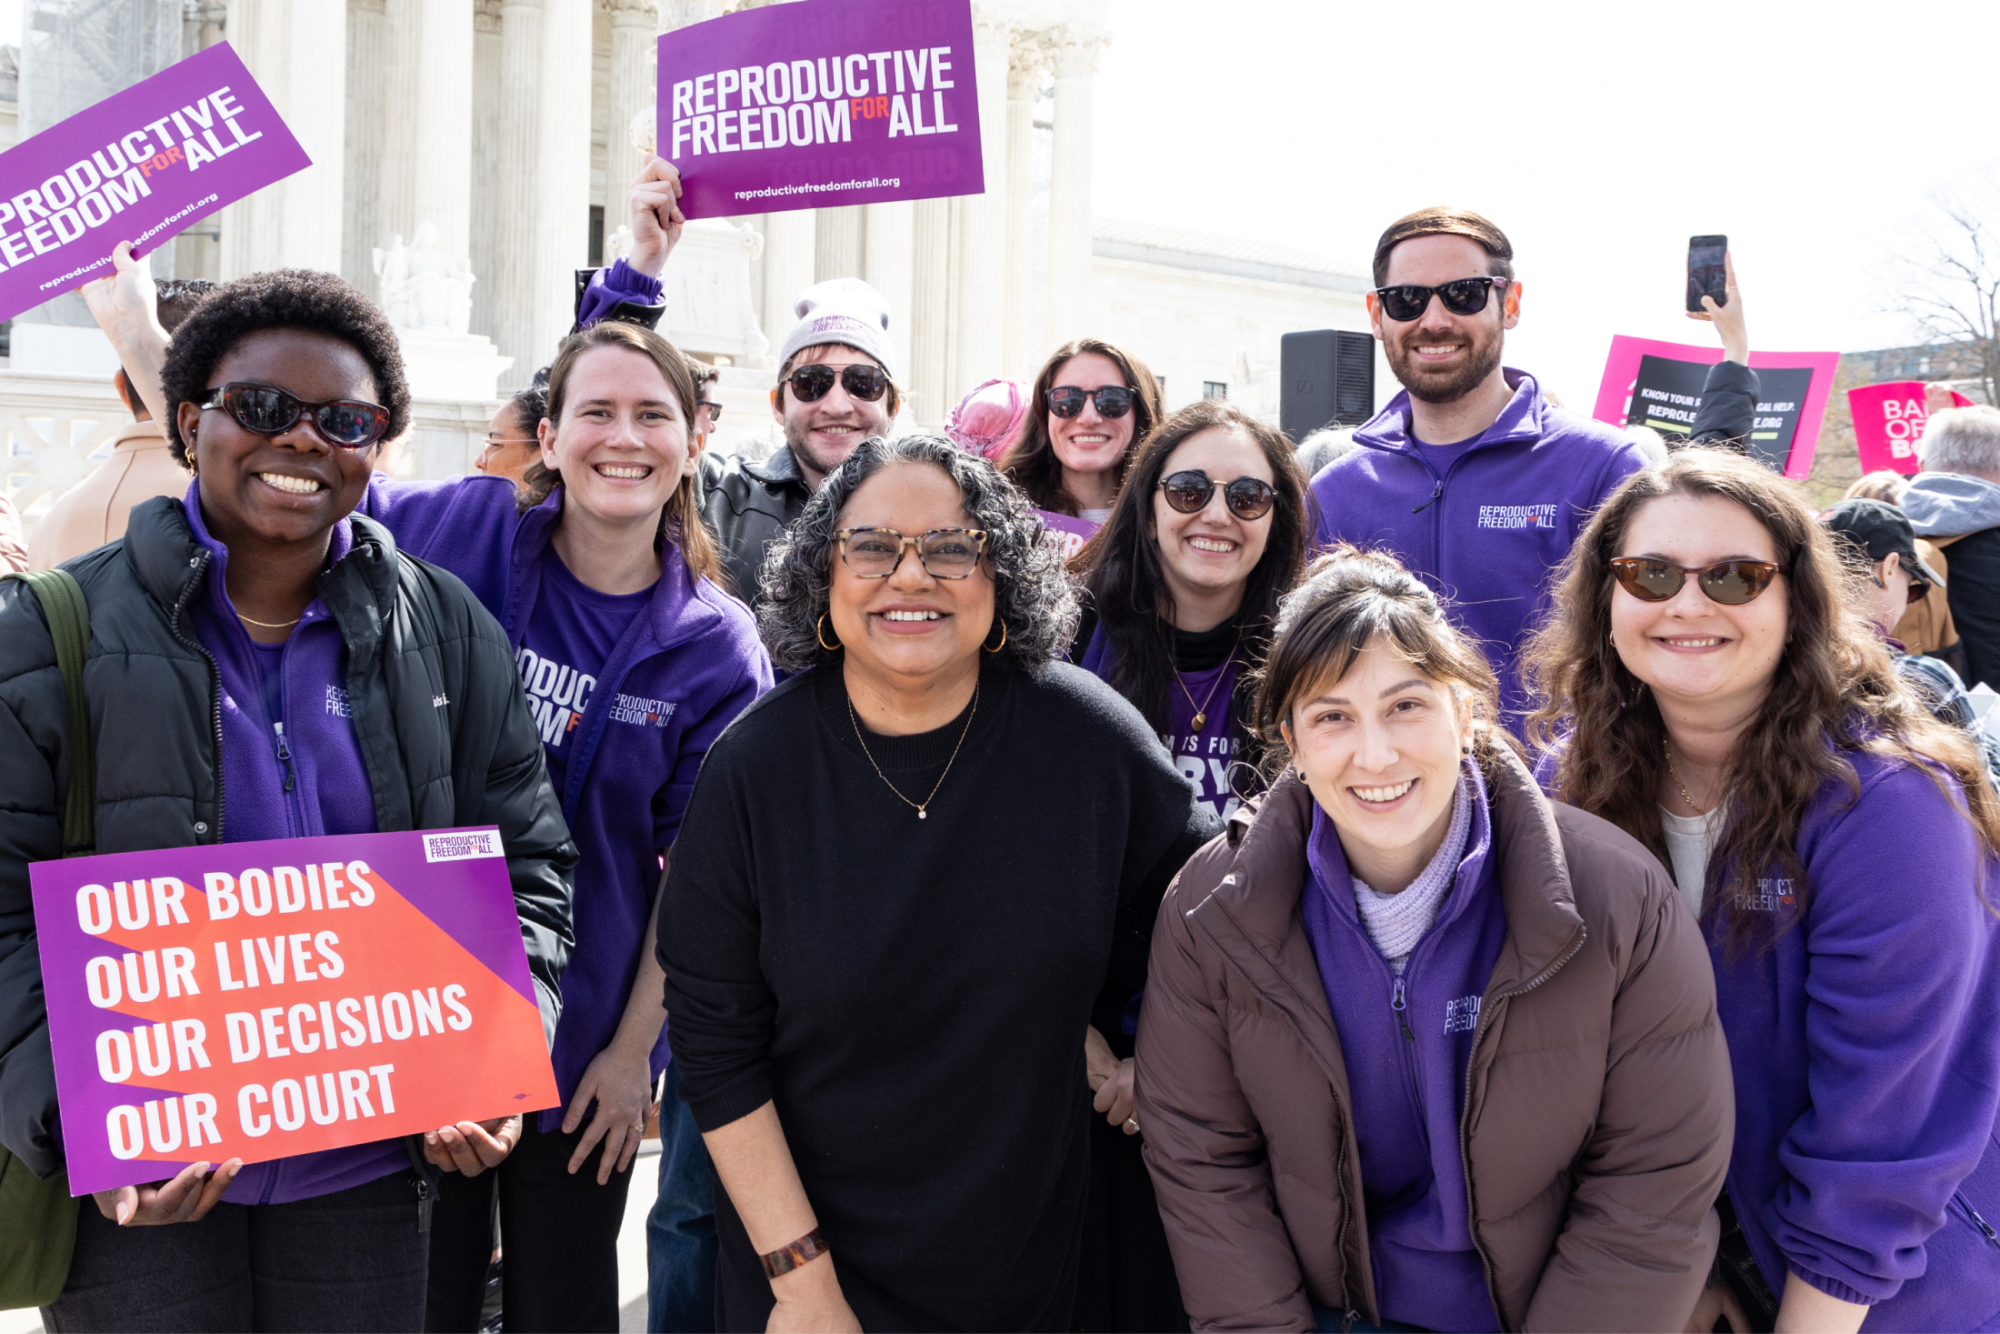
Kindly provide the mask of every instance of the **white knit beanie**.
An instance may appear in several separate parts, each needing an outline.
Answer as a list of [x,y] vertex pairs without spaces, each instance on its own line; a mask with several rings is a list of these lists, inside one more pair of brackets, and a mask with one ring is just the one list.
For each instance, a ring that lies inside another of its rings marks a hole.
[[899,371],[890,337],[888,305],[879,292],[863,280],[851,278],[825,280],[805,290],[794,305],[799,321],[784,343],[779,364],[787,363],[803,348],[825,344],[842,344],[862,352],[876,360],[894,381]]

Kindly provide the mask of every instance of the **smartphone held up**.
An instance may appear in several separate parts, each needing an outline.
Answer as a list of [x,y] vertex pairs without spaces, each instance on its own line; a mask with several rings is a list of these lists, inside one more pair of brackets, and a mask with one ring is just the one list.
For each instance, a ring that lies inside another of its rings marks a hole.
[[1726,257],[1728,246],[1727,237],[1722,235],[1691,236],[1688,255],[1686,308],[1689,313],[1699,314],[1706,310],[1701,301],[1704,295],[1713,297],[1717,305],[1727,305]]

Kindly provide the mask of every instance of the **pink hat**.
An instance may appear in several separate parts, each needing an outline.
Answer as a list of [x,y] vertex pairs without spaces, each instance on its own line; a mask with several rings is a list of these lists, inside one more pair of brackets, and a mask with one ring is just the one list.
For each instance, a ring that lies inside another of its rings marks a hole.
[[1015,442],[1027,420],[1030,386],[1024,382],[995,378],[986,382],[967,394],[952,412],[945,429],[948,437],[962,450],[995,461]]

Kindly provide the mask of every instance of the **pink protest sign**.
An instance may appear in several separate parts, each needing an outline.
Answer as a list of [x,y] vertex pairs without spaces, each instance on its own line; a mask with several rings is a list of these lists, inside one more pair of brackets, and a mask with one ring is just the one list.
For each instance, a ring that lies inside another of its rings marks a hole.
[[[1847,391],[1860,465],[1863,473],[1889,469],[1909,476],[1920,471],[1916,447],[1927,424],[1926,384],[1918,381],[1897,381],[1856,388]],[[1970,406],[1973,401],[1954,391],[1951,395],[1954,406]]]
[[10,318],[109,271],[115,243],[128,239],[142,256],[214,211],[312,164],[229,44],[223,41],[63,121],[0,155],[0,319]]
[[76,1194],[168,1178],[193,1161],[264,1161],[554,1106],[558,1098],[498,830],[481,828],[229,843],[33,863],[29,875],[71,1191]]
[[[1618,426],[1647,425],[1671,439],[1691,434],[1708,368],[1724,359],[1720,348],[1691,346],[1619,335],[1614,336],[1593,414],[1596,419]],[[1839,357],[1838,352],[1752,352],[1749,363],[1760,379],[1760,397],[1747,442],[1752,454],[1789,477],[1804,477],[1809,473]]]
[[970,0],[888,4],[880,0],[802,0],[790,4],[753,9],[675,30],[658,38],[657,151],[680,169],[684,190],[680,205],[688,217],[708,217],[982,193],[984,186]]

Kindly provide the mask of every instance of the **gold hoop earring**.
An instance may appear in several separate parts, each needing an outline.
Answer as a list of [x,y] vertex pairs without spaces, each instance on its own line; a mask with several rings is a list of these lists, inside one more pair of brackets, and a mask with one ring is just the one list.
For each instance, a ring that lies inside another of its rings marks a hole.
[[831,645],[827,643],[824,636],[824,627],[827,615],[823,612],[816,624],[816,639],[820,647],[827,652],[836,652],[843,646],[837,641]]
[[1002,633],[999,645],[984,646],[988,653],[998,653],[1005,647],[1008,637],[1008,628],[1003,618],[997,618],[1000,622]]

